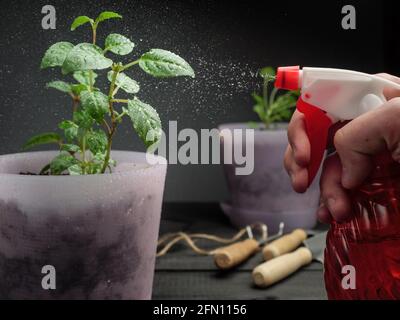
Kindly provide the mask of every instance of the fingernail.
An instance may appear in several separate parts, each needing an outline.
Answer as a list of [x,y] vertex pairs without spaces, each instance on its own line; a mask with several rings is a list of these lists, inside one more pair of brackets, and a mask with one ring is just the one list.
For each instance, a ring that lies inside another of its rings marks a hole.
[[336,199],[332,198],[328,198],[327,201],[327,205],[328,209],[330,212],[334,211],[334,207],[336,202]]
[[295,177],[294,173],[290,170],[289,169],[288,173],[291,180],[293,182]]
[[342,185],[344,186],[348,185],[348,184],[350,181],[350,176],[349,172],[346,167],[343,167],[342,171],[342,175],[341,179],[342,181]]

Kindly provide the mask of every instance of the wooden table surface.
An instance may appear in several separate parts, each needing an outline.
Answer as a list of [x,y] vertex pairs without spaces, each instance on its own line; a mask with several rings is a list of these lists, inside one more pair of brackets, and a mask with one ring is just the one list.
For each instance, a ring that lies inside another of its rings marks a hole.
[[[326,295],[323,282],[323,269],[322,264],[314,262],[286,279],[266,289],[259,289],[252,284],[251,270],[263,260],[261,254],[256,255],[243,264],[231,271],[221,271],[217,270],[210,256],[201,256],[196,254],[183,244],[179,244],[166,255],[157,259],[153,290],[153,299],[269,299],[326,299]],[[234,235],[237,231],[223,214],[217,203],[166,203],[163,208],[160,230],[160,235],[170,232],[180,231],[209,233],[227,237]],[[207,247],[208,243],[198,242],[203,247]]]

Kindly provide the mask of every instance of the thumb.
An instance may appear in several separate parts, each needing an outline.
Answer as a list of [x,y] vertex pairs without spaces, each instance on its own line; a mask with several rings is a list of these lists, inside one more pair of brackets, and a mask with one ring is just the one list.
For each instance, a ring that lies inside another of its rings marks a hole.
[[359,186],[369,175],[373,167],[373,156],[388,150],[395,161],[400,161],[400,128],[399,124],[400,114],[400,98],[394,98],[380,107],[353,120],[337,131],[334,138],[334,144],[342,164],[342,184],[345,188],[350,189]]
[[[387,100],[389,100],[400,96],[400,89],[389,87],[384,89],[383,93]],[[386,73],[380,73],[375,75],[377,75],[377,76],[393,82],[399,84],[400,84],[400,78]]]

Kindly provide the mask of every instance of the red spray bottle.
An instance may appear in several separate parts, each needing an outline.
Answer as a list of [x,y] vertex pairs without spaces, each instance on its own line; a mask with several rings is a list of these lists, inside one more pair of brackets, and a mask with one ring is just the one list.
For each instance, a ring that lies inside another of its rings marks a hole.
[[[327,294],[330,299],[400,299],[400,164],[393,161],[389,153],[385,153],[376,157],[374,169],[369,178],[361,186],[354,190],[349,190],[352,202],[352,211],[349,220],[343,223],[332,222],[327,238],[327,245],[325,250],[324,275]],[[389,87],[400,89],[398,84],[376,76],[348,70],[321,68],[282,67],[278,69],[275,86],[282,89],[292,90],[301,89],[301,95],[297,103],[297,109],[304,114],[307,134],[311,144],[311,155],[309,167],[309,184],[311,184],[323,160],[327,142],[329,128],[338,121],[348,121],[383,105],[386,100],[383,94],[383,89]]]

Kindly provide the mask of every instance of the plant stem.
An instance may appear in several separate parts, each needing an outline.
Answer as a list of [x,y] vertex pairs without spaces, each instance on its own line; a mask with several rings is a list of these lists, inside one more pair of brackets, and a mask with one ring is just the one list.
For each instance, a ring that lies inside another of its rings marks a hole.
[[114,134],[116,130],[117,124],[118,123],[115,116],[113,105],[113,95],[115,88],[115,84],[117,76],[118,76],[119,70],[113,68],[114,73],[113,74],[112,80],[110,85],[109,96],[109,109],[111,116],[111,127],[108,133],[108,138],[106,154],[101,172],[101,173],[105,173],[106,170],[109,165],[111,151],[112,143],[112,139]]
[[93,91],[94,82],[93,79],[93,70],[89,70],[89,87],[90,91]]
[[129,63],[122,67],[121,71],[123,71],[139,63],[140,59],[138,59],[134,61]]
[[116,86],[116,87],[113,93],[113,96],[115,96],[118,92],[120,88],[121,87]]
[[108,133],[109,135],[111,131],[111,129],[109,125],[105,119],[103,119],[103,124],[105,127]]
[[269,100],[269,104],[270,106],[274,103],[276,95],[279,89],[278,89],[275,87],[274,87],[271,93]]
[[269,82],[267,78],[264,78],[263,85],[263,96],[264,108],[264,112],[265,118],[261,119],[264,124],[267,129],[270,123],[269,115],[269,107],[268,92],[268,88]]
[[266,79],[264,79],[263,86],[263,93],[264,107],[266,112],[267,110],[268,106],[269,108],[268,97],[268,89],[269,81]]
[[78,107],[79,100],[78,98],[74,96],[73,99],[73,104],[72,106],[73,112],[76,112]]
[[118,115],[115,119],[117,120],[115,121],[118,121],[124,116],[127,114],[124,110],[122,113]]
[[97,25],[95,24],[93,25],[92,26],[92,32],[93,42],[94,46],[96,44],[97,36]]
[[[113,68],[113,74],[111,82],[109,92],[110,106],[112,109],[112,103],[113,95],[115,88],[115,83],[118,75],[120,71],[118,70],[114,70]],[[111,112],[111,109],[110,110]]]
[[85,174],[86,174],[86,167],[85,169],[86,161],[86,130],[85,132],[82,139],[82,149],[81,147],[82,155],[82,173]]
[[130,101],[127,99],[112,99],[111,101],[115,103],[127,103]]

